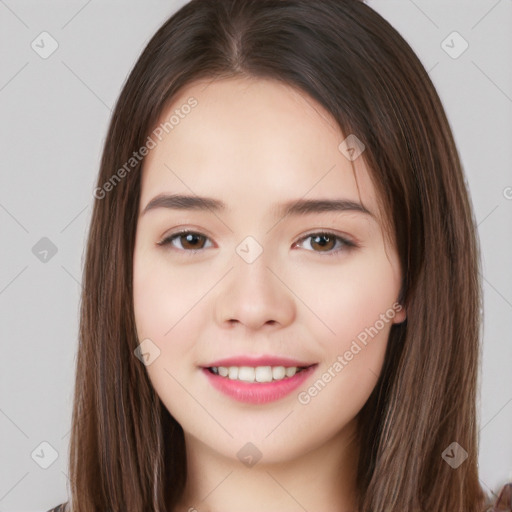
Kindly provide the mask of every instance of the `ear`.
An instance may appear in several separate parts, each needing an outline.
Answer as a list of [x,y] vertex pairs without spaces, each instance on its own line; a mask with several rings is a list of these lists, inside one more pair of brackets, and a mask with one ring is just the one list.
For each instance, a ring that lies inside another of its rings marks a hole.
[[396,324],[402,323],[407,317],[406,310],[404,306],[398,302],[394,302],[396,303],[393,306],[393,310],[395,311],[395,315],[393,318],[393,323]]

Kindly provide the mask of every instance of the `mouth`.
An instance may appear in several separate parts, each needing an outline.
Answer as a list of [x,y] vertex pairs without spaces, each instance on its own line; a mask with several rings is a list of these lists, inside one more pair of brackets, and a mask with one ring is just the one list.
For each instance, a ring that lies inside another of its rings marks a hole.
[[231,380],[253,383],[262,383],[279,381],[291,378],[314,365],[300,366],[285,366],[281,365],[275,366],[268,365],[255,367],[249,366],[216,366],[206,367],[205,369],[212,374]]
[[275,366],[270,365],[262,366],[212,366],[202,367],[201,370],[213,388],[234,400],[251,404],[262,404],[282,399],[307,381],[314,372],[319,363],[302,366],[285,366],[281,365]]

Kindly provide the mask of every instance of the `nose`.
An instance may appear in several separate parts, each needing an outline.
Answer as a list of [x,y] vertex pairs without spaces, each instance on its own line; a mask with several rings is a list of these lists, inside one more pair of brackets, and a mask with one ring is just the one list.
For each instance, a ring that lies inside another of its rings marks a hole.
[[273,268],[264,251],[256,260],[249,263],[236,254],[232,261],[234,265],[232,269],[219,284],[215,301],[215,312],[216,320],[221,327],[233,327],[239,323],[251,330],[258,330],[264,328],[282,328],[293,322],[296,314],[296,307],[293,294],[286,279],[279,271]]

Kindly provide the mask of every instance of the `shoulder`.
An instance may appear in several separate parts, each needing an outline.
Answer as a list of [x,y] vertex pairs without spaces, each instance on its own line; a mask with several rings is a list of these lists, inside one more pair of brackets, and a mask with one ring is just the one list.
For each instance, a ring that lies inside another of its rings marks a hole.
[[491,500],[491,507],[486,510],[486,512],[512,512],[512,482],[508,482],[501,489],[497,497],[493,503]]
[[68,512],[67,508],[66,510],[67,502],[60,504],[57,506],[47,511],[48,512]]

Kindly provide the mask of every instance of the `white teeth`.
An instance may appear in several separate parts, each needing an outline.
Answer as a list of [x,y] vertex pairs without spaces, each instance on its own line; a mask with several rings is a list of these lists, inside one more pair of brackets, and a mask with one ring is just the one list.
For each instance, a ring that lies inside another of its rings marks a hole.
[[297,371],[297,368],[295,367],[289,367],[291,368],[286,368],[286,376],[289,377],[290,377],[294,376]]
[[[255,380],[255,369],[251,367],[240,367],[238,370],[238,380],[240,380],[250,382],[254,382]],[[231,374],[231,367],[230,369],[230,376]]]
[[292,377],[298,372],[302,370],[297,367],[291,367],[277,366],[273,367],[269,366],[251,367],[244,366],[240,367],[233,366],[229,367],[211,367],[212,372],[221,376],[226,377],[232,380],[238,380],[248,382],[271,382],[274,380],[282,380],[286,378]]
[[271,366],[266,366],[264,367],[256,367],[255,372],[255,380],[258,382],[271,382],[273,377],[273,371]]
[[285,367],[281,366],[277,367],[274,367],[272,371],[272,373],[273,379],[278,380],[282,379],[284,378],[286,374],[286,370]]

